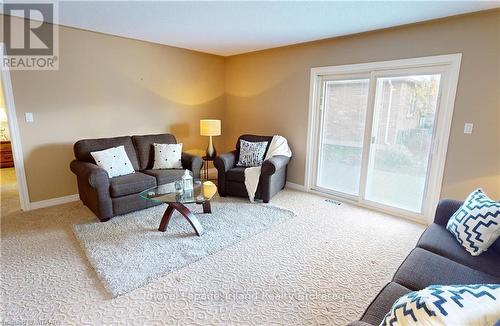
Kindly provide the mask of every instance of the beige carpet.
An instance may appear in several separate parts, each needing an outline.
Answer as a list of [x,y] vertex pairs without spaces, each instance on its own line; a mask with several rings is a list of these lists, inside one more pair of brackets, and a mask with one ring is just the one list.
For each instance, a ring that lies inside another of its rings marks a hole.
[[178,270],[247,239],[276,225],[283,223],[296,216],[292,211],[267,204],[257,204],[237,198],[216,198],[211,201],[211,214],[204,214],[201,205],[193,204],[186,205],[197,217],[204,230],[203,236],[198,237],[186,219],[177,210],[173,213],[165,233],[158,232],[159,220],[167,208],[166,204],[157,206],[116,217],[106,223],[94,222],[74,225],[74,231],[82,246],[91,264],[107,290],[115,297],[128,293],[172,272]]
[[18,194],[18,190],[16,178],[15,169],[13,168],[2,168],[0,171],[0,201],[1,205],[0,210],[0,214],[3,216],[20,210],[20,206]]
[[93,214],[78,202],[26,213],[12,213],[2,216],[2,299],[1,312],[4,322],[32,324],[92,325],[237,324],[315,324],[342,325],[357,319],[383,285],[390,280],[397,267],[412,248],[423,229],[422,225],[348,205],[334,206],[319,196],[288,190],[277,195],[270,203],[296,211],[299,216],[157,280],[144,287],[114,299],[104,290],[84,255],[71,229],[73,224],[93,220]]

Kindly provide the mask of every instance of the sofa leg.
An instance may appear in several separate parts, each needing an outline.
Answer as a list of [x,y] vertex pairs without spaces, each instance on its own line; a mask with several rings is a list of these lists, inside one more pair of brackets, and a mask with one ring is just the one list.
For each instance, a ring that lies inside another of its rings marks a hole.
[[110,217],[108,218],[100,219],[100,222],[106,222],[110,220],[112,218]]
[[263,203],[269,203],[269,200],[263,200]]

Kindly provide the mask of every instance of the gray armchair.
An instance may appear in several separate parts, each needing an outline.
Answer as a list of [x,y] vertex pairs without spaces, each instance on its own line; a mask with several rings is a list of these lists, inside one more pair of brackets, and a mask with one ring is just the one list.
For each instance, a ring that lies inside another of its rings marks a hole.
[[[238,139],[235,150],[218,156],[214,159],[214,164],[218,172],[218,190],[221,197],[229,196],[248,197],[245,185],[245,178],[244,171],[247,167],[240,167],[236,166],[239,156],[239,145],[241,139],[251,142],[255,142],[268,141],[268,147],[266,150],[266,154],[273,136],[241,135]],[[286,180],[287,168],[290,158],[285,156],[274,156],[263,162],[262,167],[261,174],[255,197],[262,200],[266,203],[278,192],[285,187]]]

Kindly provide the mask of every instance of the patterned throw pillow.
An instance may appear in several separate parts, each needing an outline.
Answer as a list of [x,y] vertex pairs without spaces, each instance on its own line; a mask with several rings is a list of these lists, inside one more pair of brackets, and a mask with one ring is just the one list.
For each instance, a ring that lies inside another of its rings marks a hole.
[[249,142],[244,140],[240,140],[240,152],[238,161],[237,166],[248,167],[256,167],[262,165],[263,160],[264,156],[268,143],[269,142]]
[[461,206],[448,221],[447,228],[456,238],[461,245],[473,256],[477,256],[488,249],[490,245],[494,243],[500,234],[500,203],[492,200],[486,196],[480,188],[471,193]]
[[181,156],[182,154],[182,143],[178,144],[158,144],[153,144],[154,148],[154,162],[153,169],[169,169],[182,168]]
[[131,174],[135,172],[130,160],[128,157],[123,145],[122,146],[114,147],[104,150],[93,152],[90,153],[94,159],[97,165],[105,170],[110,178],[123,175]]
[[492,325],[500,318],[500,284],[478,284],[476,285],[451,285],[447,286],[439,285],[432,285],[419,291],[411,292],[400,298],[394,303],[390,311],[385,317],[381,325],[401,326],[406,325]]

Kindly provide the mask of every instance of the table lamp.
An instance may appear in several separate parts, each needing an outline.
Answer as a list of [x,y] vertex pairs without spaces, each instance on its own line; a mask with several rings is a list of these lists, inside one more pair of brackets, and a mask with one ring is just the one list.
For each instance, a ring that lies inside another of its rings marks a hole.
[[210,138],[208,146],[206,150],[206,156],[210,158],[214,158],[216,155],[216,151],[212,141],[212,136],[217,136],[221,134],[221,120],[207,119],[203,119],[201,120],[200,121],[200,135],[205,136],[209,136]]

